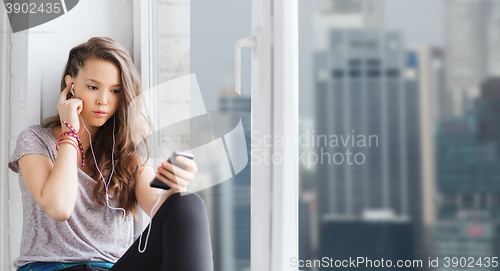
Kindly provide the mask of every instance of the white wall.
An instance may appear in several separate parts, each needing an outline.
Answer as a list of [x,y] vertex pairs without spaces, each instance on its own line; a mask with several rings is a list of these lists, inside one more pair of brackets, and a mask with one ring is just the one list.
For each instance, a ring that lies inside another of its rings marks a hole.
[[[87,0],[79,1],[78,5],[64,15],[52,21],[28,30],[9,35],[2,33],[0,40],[0,61],[2,105],[9,99],[8,109],[0,111],[0,119],[2,123],[0,133],[2,146],[10,146],[2,149],[1,166],[2,180],[0,190],[0,213],[1,217],[0,230],[0,270],[13,270],[12,263],[19,253],[22,225],[22,206],[18,181],[18,175],[7,169],[6,164],[15,146],[17,134],[28,126],[39,122],[44,118],[57,114],[56,104],[60,93],[60,82],[62,74],[70,49],[94,36],[107,36],[113,38],[132,54],[133,50],[133,13],[131,0]],[[2,4],[0,10],[0,29],[5,26],[10,33],[10,26],[5,24],[5,11]]]
[[[11,39],[10,35],[2,34],[0,37],[0,116],[0,154],[1,152],[0,161],[1,165],[6,165],[7,161],[8,140],[9,128],[9,100],[10,72]],[[8,187],[6,179],[8,168],[5,166],[1,166],[0,169],[1,178],[0,185],[0,270],[9,270],[8,259],[9,252],[8,243],[8,214],[7,210],[8,206]],[[2,8],[0,8],[0,31],[7,34],[10,29],[6,14]]]

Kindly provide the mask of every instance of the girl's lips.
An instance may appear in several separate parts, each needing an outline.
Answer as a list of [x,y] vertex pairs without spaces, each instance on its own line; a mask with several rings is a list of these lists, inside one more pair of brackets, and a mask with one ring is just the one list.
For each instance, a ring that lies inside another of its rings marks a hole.
[[107,114],[106,113],[102,113],[95,111],[93,112],[99,117],[103,117]]

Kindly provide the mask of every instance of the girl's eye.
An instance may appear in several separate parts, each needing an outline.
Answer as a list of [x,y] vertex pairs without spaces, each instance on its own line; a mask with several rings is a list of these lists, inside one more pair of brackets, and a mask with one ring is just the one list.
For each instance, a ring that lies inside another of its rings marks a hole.
[[97,89],[95,86],[87,85],[87,87],[94,90],[93,88]]
[[120,93],[122,91],[120,90],[114,90],[111,92],[116,93]]

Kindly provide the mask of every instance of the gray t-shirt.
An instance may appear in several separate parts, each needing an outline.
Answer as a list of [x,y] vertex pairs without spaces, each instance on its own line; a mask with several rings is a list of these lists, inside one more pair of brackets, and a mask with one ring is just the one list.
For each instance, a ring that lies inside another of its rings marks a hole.
[[[69,219],[63,222],[56,222],[38,205],[29,192],[19,168],[17,160],[27,154],[35,153],[47,156],[55,163],[57,152],[55,146],[58,140],[53,134],[51,128],[45,128],[39,125],[32,125],[21,132],[17,140],[16,147],[9,161],[8,165],[11,170],[18,173],[23,205],[23,225],[20,255],[14,262],[15,269],[32,262],[78,262],[101,261],[116,262],[125,252],[132,243],[133,229],[133,215],[128,215],[123,220],[123,211],[114,210],[105,205],[98,208],[94,201],[94,188],[96,181],[78,167],[78,195],[74,210]],[[116,202],[110,199],[110,205],[116,208]]]

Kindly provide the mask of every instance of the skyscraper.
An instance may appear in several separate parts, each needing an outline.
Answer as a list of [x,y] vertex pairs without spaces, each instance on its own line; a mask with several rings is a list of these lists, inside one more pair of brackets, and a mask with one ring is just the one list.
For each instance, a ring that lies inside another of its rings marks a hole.
[[452,112],[451,97],[446,85],[446,68],[445,64],[446,58],[446,53],[442,48],[422,45],[408,45],[407,48],[416,54],[419,64],[418,68],[420,89],[427,95],[423,109],[429,113],[429,120],[434,123],[428,123],[429,126],[433,126],[435,122],[451,116]]
[[[215,269],[223,271],[239,271],[250,270],[250,195],[251,189],[250,162],[246,167],[234,177],[211,188],[212,193],[215,194],[212,213],[216,220],[214,228],[219,230],[212,235],[215,240],[214,253],[218,257],[214,260],[216,264]],[[236,95],[233,88],[224,88],[219,91],[219,110],[237,113],[240,117],[244,129],[247,142],[247,152],[250,153],[251,149],[250,143],[251,121],[251,101],[250,96],[240,95]],[[243,153],[239,155],[247,155]],[[236,153],[235,157],[239,157]]]
[[[438,118],[448,113],[436,104],[435,113],[422,119],[423,114],[431,99],[422,92],[423,82],[428,91],[443,89],[445,82],[444,77],[443,52],[437,49],[427,50],[425,54],[417,48],[407,49],[400,34],[394,31],[385,31],[383,23],[383,1],[323,1],[322,10],[315,18],[314,72],[316,100],[316,113],[317,153],[320,158],[317,174],[318,215],[320,226],[320,255],[334,255],[345,258],[350,256],[372,257],[388,259],[427,259],[431,242],[425,235],[431,235],[424,228],[425,218],[430,223],[432,214],[423,199],[432,200],[434,196],[423,193],[430,193],[423,181],[423,147],[426,146],[426,156],[432,155],[430,132],[426,130],[427,139],[423,138],[423,125],[432,125],[433,118]],[[328,147],[318,137],[323,135],[330,140]],[[439,91],[438,97],[444,101],[447,96]],[[332,162],[325,162],[320,159],[331,157]]]
[[331,29],[377,29],[379,30],[383,28],[383,18],[384,0],[321,0],[321,11],[315,15],[313,19],[314,43],[314,50],[327,50],[329,46],[328,36]]
[[500,0],[447,0],[445,8],[446,11],[445,22],[447,80],[448,88],[453,96],[453,113],[458,116],[470,110],[473,106],[473,100],[479,96],[480,83],[488,77],[500,75],[500,49]]
[[[490,79],[483,85],[482,94],[475,104],[473,112],[460,117],[449,118],[440,122],[438,127],[436,156],[438,169],[437,171],[438,185],[441,201],[438,214],[439,219],[444,220],[461,218],[465,216],[474,219],[478,217],[500,221],[500,185],[497,180],[500,173],[500,158],[499,151],[500,141],[499,137],[500,133],[498,126],[500,122],[500,79]],[[481,214],[478,216],[470,216],[471,213]]]
[[[440,198],[438,209],[438,220],[434,229],[436,257],[471,257],[477,258],[494,257],[500,253],[498,245],[500,238],[500,185],[497,180],[500,173],[500,157],[499,153],[500,141],[500,113],[500,78],[487,80],[482,86],[481,96],[474,104],[473,110],[468,114],[443,120],[439,122],[437,134],[437,148],[436,152],[437,166],[437,181]],[[473,266],[485,270],[498,270],[497,266],[491,265],[478,266],[475,261]],[[441,265],[438,270],[447,270],[446,266]]]
[[415,226],[416,254],[417,258],[424,259],[434,256],[434,249],[433,233],[436,216],[435,188],[436,180],[435,174],[436,170],[435,163],[436,133],[435,129],[437,121],[451,117],[451,98],[445,84],[445,69],[444,62],[445,56],[443,50],[440,48],[417,45],[412,46],[407,46],[408,50],[412,53],[418,63],[417,67],[420,102],[420,147],[421,175],[419,200],[413,201],[415,210],[412,222]]
[[[379,255],[394,258],[400,257],[413,258],[414,234],[412,220],[421,220],[420,111],[420,102],[418,78],[418,58],[414,52],[407,52],[398,33],[361,29],[331,29],[328,36],[329,46],[328,50],[317,50],[314,56],[316,84],[316,107],[317,135],[344,137],[338,146],[318,144],[317,152],[320,158],[328,158],[327,152],[332,159],[328,162],[322,161],[318,169],[318,213],[321,225],[321,253],[335,253],[344,249],[344,254],[354,256],[359,252],[368,256]],[[323,237],[337,236],[342,233],[359,238],[361,243],[350,245]],[[385,238],[375,240],[365,233],[372,231],[384,234]],[[362,246],[366,242],[378,242],[369,252]],[[348,135],[353,140],[345,144]]]
[[330,37],[331,50],[315,52],[315,67],[317,100],[316,105],[317,134],[322,135],[351,136],[352,139],[366,138],[366,142],[351,142],[346,146],[327,148],[322,144],[317,153],[331,151],[331,158],[336,152],[344,153],[349,150],[353,155],[359,153],[359,162],[363,156],[365,161],[360,165],[349,165],[347,161],[340,164],[340,155],[336,156],[335,164],[321,165],[319,180],[324,180],[319,191],[319,201],[320,215],[331,218],[358,219],[375,211],[397,220],[409,220],[410,211],[408,190],[412,179],[419,176],[418,169],[415,174],[408,174],[418,166],[418,161],[410,163],[409,159],[418,154],[419,149],[409,148],[413,146],[419,146],[419,105],[418,86],[415,56],[406,53],[399,36],[396,32],[387,33],[371,30],[331,30]]

